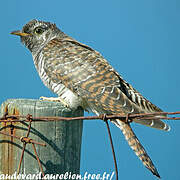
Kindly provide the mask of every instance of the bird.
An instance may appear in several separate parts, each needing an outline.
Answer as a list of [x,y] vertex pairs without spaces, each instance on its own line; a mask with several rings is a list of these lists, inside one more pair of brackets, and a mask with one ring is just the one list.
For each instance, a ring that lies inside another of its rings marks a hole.
[[[23,26],[22,30],[14,31],[10,34],[20,36],[21,41],[31,52],[35,66],[40,77],[44,84],[59,97],[50,98],[42,97],[43,100],[59,100],[65,105],[71,108],[76,108],[80,106],[85,110],[90,111],[98,115],[105,115],[122,114],[127,115],[131,113],[146,113],[163,112],[160,108],[156,106],[144,97],[126,81],[123,78],[109,63],[99,52],[67,35],[53,23],[33,19]],[[122,121],[118,119],[111,119],[110,121],[116,125],[123,133],[129,145],[142,162],[146,168],[150,170],[154,175],[160,178],[159,174],[151,159],[133,131],[131,127],[130,123]],[[170,126],[159,119],[153,119],[151,120],[135,119],[134,122],[150,127],[166,131],[170,131]]]

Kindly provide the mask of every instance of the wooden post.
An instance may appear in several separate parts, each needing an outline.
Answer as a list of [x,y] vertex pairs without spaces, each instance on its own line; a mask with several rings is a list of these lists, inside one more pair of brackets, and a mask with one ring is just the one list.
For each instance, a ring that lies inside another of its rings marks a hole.
[[[80,119],[76,121],[64,121],[32,122],[32,126],[30,132],[29,137],[35,141],[45,143],[46,147],[41,146],[35,144],[36,150],[41,163],[45,174],[62,174],[66,172],[69,172],[78,174],[80,170],[80,162],[81,142],[83,123]],[[81,108],[74,110],[69,109],[65,107],[59,102],[48,102],[36,100],[26,99],[10,99],[1,104],[1,110],[0,117],[2,117],[6,111],[10,115],[16,114],[21,115],[25,115],[30,114],[34,117],[47,116],[55,116],[72,117],[83,116],[83,111]],[[23,143],[18,139],[4,135],[0,134],[0,174],[12,174],[16,172],[18,167],[23,147]],[[40,169],[33,149],[32,144],[28,143],[25,150],[23,159],[20,171],[20,173],[31,174],[36,174],[40,172]],[[19,123],[21,122],[8,123],[0,122],[0,132],[12,134],[19,137],[26,136],[29,122]]]

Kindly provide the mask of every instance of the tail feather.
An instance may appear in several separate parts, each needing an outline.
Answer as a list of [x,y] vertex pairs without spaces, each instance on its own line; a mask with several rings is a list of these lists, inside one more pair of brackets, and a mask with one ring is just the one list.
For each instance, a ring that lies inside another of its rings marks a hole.
[[162,121],[158,119],[147,120],[139,119],[135,119],[134,122],[144,125],[148,126],[149,127],[159,129],[159,130],[170,131],[170,129],[171,129],[169,125],[168,125]]
[[142,162],[146,168],[147,168],[155,175],[160,178],[160,176],[152,161],[141,144],[133,131],[130,125],[119,120],[113,120],[112,123],[113,123],[118,127],[120,128],[125,137],[125,138],[127,141],[129,145],[134,151],[135,153],[139,158]]

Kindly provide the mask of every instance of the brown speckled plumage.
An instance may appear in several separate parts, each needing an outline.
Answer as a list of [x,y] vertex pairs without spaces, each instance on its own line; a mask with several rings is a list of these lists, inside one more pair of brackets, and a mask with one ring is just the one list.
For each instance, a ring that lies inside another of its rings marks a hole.
[[[29,36],[21,35],[21,41],[29,48],[32,53],[35,65],[40,76],[45,85],[66,101],[69,106],[73,108],[79,106],[80,106],[97,114],[111,114],[122,113],[126,114],[131,113],[142,113],[159,112],[161,110],[146,99],[121,77],[115,69],[103,58],[101,54],[89,47],[76,41],[59,30],[54,24],[48,23],[41,21],[33,20],[23,27],[22,33],[29,33]],[[150,158],[132,130],[130,125],[117,119],[112,121],[115,125],[119,127],[123,133],[130,146],[146,167],[154,174],[159,177],[160,177]],[[137,119],[135,122],[158,129],[169,130],[169,126],[159,120],[146,121]],[[36,32],[37,28],[42,28]]]

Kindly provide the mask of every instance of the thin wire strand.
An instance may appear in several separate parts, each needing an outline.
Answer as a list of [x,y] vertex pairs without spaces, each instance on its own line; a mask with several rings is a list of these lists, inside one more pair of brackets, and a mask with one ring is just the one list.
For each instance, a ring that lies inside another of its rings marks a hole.
[[44,177],[45,174],[44,173],[41,163],[36,150],[35,145],[33,142],[32,145],[36,158],[38,162],[38,164],[42,173],[43,177]]
[[114,163],[116,175],[116,180],[118,180],[118,170],[116,158],[114,149],[113,142],[110,130],[108,122],[108,120],[105,120],[106,126],[107,128],[110,141],[112,151]]
[[[33,117],[28,114],[27,116],[17,115],[7,115],[0,118],[0,122],[29,122],[31,119],[34,123],[36,121],[40,122],[55,121],[59,121],[66,120],[64,121],[81,120],[95,120],[99,119],[103,120],[103,116],[102,115],[98,116],[89,116],[83,117],[85,116],[77,117],[69,117],[71,118],[63,117],[51,117],[47,116],[41,117]],[[133,121],[133,120],[137,119],[150,120],[153,118],[153,119],[172,120],[180,120],[180,117],[172,117],[158,116],[161,115],[176,115],[180,114],[180,111],[176,111],[178,112],[162,112],[148,113],[130,114],[129,114],[128,118]],[[126,119],[127,115],[125,114],[116,114],[112,115],[107,115],[106,118],[109,119],[119,119],[122,121],[126,122]]]
[[22,150],[20,159],[17,171],[17,176],[20,172],[20,170],[22,162],[24,155],[24,153],[26,146],[27,143],[25,141],[23,144],[23,149]]

